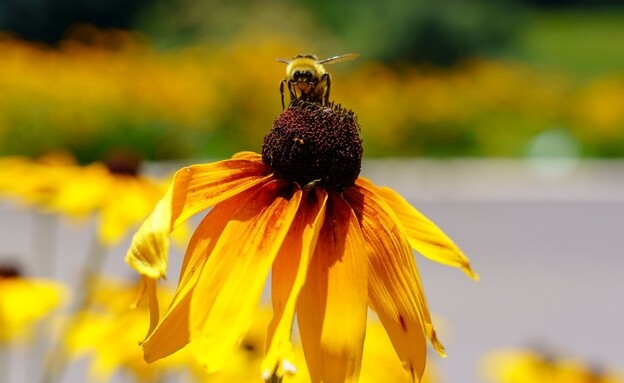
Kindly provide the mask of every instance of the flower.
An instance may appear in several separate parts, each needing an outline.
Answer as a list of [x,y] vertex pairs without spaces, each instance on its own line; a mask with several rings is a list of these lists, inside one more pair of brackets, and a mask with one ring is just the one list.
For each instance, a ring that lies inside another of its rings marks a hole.
[[43,279],[23,278],[15,267],[0,265],[0,343],[9,342],[27,338],[34,325],[46,317],[53,311],[61,306],[67,297],[67,288],[59,282]]
[[[191,360],[187,353],[179,353],[174,357],[150,365],[144,361],[140,350],[136,345],[139,338],[144,335],[145,327],[149,320],[149,310],[142,304],[134,310],[130,310],[136,295],[136,284],[109,278],[99,277],[93,283],[92,303],[89,308],[74,314],[67,319],[71,325],[62,340],[64,346],[73,358],[87,356],[91,359],[89,374],[91,381],[109,381],[116,371],[124,370],[140,381],[152,381],[168,372],[185,369]],[[158,293],[162,299],[169,298],[172,294],[164,289],[159,289]]]
[[624,375],[602,368],[593,368],[580,360],[546,353],[531,349],[502,349],[491,352],[484,357],[481,367],[484,378],[490,383],[624,383]]
[[70,217],[80,219],[97,212],[98,222],[97,231],[99,242],[110,247],[119,243],[127,234],[133,230],[147,217],[167,188],[160,182],[139,173],[140,162],[138,158],[132,154],[121,151],[115,151],[108,155],[105,161],[92,163],[78,168],[75,174],[65,180],[59,189],[50,205],[51,210],[59,212]]
[[[36,160],[23,157],[0,157],[0,164],[5,170],[0,176],[0,195],[15,199],[28,206],[33,206],[45,212],[54,212],[73,219],[83,219],[93,214],[98,214],[97,234],[100,243],[107,246],[113,246],[119,243],[130,231],[135,229],[150,213],[166,189],[166,184],[139,173],[140,161],[130,153],[115,151],[108,155],[105,161],[92,163],[84,166],[78,165],[72,157],[65,153],[52,153]],[[182,229],[176,234],[181,238],[186,235]]]
[[[268,327],[266,352],[261,368],[264,378],[281,377],[292,367],[291,331],[295,312],[311,382],[356,382],[360,371],[368,307],[376,311],[404,367],[413,381],[420,380],[425,366],[427,337],[438,352],[444,353],[432,323],[411,248],[436,261],[461,268],[471,277],[476,278],[465,255],[441,230],[392,189],[377,186],[359,175],[362,150],[357,120],[354,114],[337,106],[324,106],[309,102],[294,102],[276,120],[273,128],[265,138],[262,155],[249,152],[239,153],[229,160],[186,167],[178,171],[168,191],[134,237],[125,259],[142,277],[144,290],[150,298],[153,322],[142,345],[145,359],[150,362],[170,355],[188,344],[199,361],[210,371],[219,370],[238,345],[251,324],[267,277],[271,271],[271,291],[274,316]],[[214,205],[198,226],[187,248],[176,293],[163,317],[158,318],[158,303],[154,293],[157,279],[164,277],[167,270],[168,234],[182,222]]]

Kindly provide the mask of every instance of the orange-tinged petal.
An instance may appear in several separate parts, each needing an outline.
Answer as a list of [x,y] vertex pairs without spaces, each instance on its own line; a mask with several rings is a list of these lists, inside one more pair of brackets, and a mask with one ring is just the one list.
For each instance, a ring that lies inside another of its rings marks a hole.
[[172,183],[164,197],[160,200],[152,214],[148,217],[134,237],[130,248],[126,256],[126,262],[141,274],[154,279],[164,278],[167,268],[167,253],[169,242],[169,233],[181,223],[193,215],[256,185],[267,181],[270,177],[270,168],[260,162],[242,159],[233,159],[207,164],[195,165],[183,168],[177,172]]
[[343,193],[359,219],[367,249],[369,263],[369,293],[371,306],[376,311],[390,338],[396,351],[403,363],[404,367],[410,374],[413,381],[419,381],[424,371],[426,359],[426,335],[425,323],[430,322],[429,314],[410,247],[394,217],[386,213],[387,207],[380,198],[362,187],[354,186]]
[[[226,226],[239,207],[246,203],[249,198],[255,194],[258,188],[252,188],[216,205],[199,224],[188,245],[177,289],[166,313],[153,332],[151,328],[147,338],[142,344],[145,360],[151,362],[171,354],[186,345],[189,341],[189,310],[190,298],[206,260]],[[153,320],[154,312],[150,312]]]
[[189,311],[194,285],[190,284],[185,294],[181,294],[152,332],[141,344],[145,361],[151,363],[157,360],[170,355],[186,346],[189,342],[189,333],[188,329],[189,319]]
[[469,276],[474,280],[478,280],[478,276],[472,269],[468,259],[459,248],[438,226],[417,210],[414,207],[395,191],[387,187],[378,187],[368,180],[361,177],[356,182],[356,184],[373,192],[380,196],[390,207],[396,215],[401,225],[404,229],[408,237],[411,247],[424,256],[434,261],[447,265],[460,268]]
[[179,223],[219,202],[227,199],[270,178],[272,170],[261,162],[247,159],[231,159],[213,163],[194,165],[179,170],[176,174],[174,180],[174,185],[171,222],[171,229],[177,227]]
[[318,239],[316,248],[309,265],[307,279],[300,293],[297,308],[297,315],[302,343],[312,383],[332,383],[357,382],[360,370],[366,324],[368,301],[368,268],[362,235],[357,219],[350,207],[338,194],[331,192],[328,200],[324,224]]
[[194,354],[209,372],[219,370],[238,345],[251,325],[268,273],[290,227],[300,203],[302,192],[299,188],[293,192],[293,184],[282,180],[276,180],[266,184],[246,203],[241,206],[228,223],[208,258],[199,278],[191,301],[190,324],[191,345],[194,349]]
[[272,272],[272,302],[274,313],[273,318],[269,326],[266,347],[266,355],[262,365],[263,375],[268,378],[275,373],[279,376],[284,376],[284,367],[294,362],[290,358],[292,350],[290,339],[298,295],[305,281],[311,254],[314,250],[324,219],[327,194],[324,190],[316,188],[305,192],[299,209],[288,234],[274,262]]

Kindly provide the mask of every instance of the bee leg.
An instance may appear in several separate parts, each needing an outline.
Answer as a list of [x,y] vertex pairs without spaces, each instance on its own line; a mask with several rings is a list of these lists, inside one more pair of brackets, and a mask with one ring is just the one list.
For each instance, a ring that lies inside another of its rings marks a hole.
[[289,92],[290,94],[290,98],[291,102],[297,99],[296,92],[295,88],[294,90],[294,85],[291,81],[287,81],[288,85]]
[[285,110],[284,97],[284,84],[285,80],[283,80],[280,82],[280,86],[279,88],[281,96],[281,100],[282,110]]
[[330,73],[325,73],[321,78],[319,83],[323,82],[323,80],[326,84],[325,90],[321,97],[323,97],[322,98],[321,102],[323,106],[329,105],[329,100],[331,84],[331,78],[329,74]]

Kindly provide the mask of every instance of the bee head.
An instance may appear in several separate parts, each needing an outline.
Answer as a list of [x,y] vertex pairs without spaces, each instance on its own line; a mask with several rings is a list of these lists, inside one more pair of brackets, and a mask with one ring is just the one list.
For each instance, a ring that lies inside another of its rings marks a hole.
[[311,70],[307,69],[308,70],[295,70],[293,73],[293,80],[296,82],[313,82],[316,76],[315,75]]

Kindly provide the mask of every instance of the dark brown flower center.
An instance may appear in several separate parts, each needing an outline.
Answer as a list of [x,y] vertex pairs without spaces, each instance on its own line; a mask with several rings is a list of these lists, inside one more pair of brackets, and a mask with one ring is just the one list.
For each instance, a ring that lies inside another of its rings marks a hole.
[[138,176],[139,170],[141,164],[141,160],[139,156],[129,151],[123,150],[114,150],[105,155],[104,162],[107,168],[111,173],[121,175]]
[[0,279],[17,278],[21,276],[20,270],[16,266],[10,265],[6,265],[0,264]]
[[360,172],[363,149],[361,140],[359,136],[360,128],[354,113],[339,106],[324,106],[315,102],[296,100],[284,111],[275,120],[272,130],[265,136],[262,151],[263,162],[274,169],[277,175],[297,183],[302,187],[311,186],[319,186],[340,192],[353,185]]

